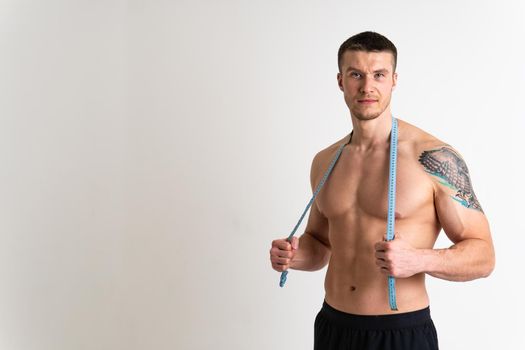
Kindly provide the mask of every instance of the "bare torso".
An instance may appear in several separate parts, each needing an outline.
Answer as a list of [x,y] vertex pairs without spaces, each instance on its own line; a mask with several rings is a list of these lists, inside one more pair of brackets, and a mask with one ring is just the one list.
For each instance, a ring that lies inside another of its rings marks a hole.
[[[351,144],[345,146],[339,159],[328,180],[316,199],[315,204],[321,213],[328,219],[329,229],[328,237],[331,250],[331,254],[325,281],[325,298],[328,304],[342,311],[358,314],[385,314],[397,312],[389,310],[387,278],[375,263],[375,243],[384,239],[386,232],[389,150],[388,144],[366,151],[358,150]],[[434,205],[434,190],[432,181],[419,163],[418,158],[422,150],[445,144],[410,124],[399,120],[398,162],[397,167],[395,231],[401,233],[415,248],[432,248],[441,228]],[[420,273],[408,278],[396,279],[397,304],[401,313],[422,309],[430,304],[425,285],[425,274]],[[348,136],[320,152],[314,182],[318,184],[340,145],[348,142]]]

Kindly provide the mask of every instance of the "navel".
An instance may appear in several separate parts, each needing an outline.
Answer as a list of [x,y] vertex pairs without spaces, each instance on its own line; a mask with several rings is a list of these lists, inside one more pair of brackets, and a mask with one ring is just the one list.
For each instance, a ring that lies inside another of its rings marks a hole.
[[354,290],[355,292],[357,288],[355,286],[351,286],[350,289],[350,291],[354,292]]

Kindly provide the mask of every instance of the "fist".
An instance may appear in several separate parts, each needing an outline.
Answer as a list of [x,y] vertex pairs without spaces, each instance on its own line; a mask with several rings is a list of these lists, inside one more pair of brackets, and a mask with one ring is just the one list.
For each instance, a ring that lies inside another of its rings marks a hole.
[[273,269],[279,272],[282,272],[286,270],[290,267],[290,264],[294,257],[297,249],[299,248],[299,240],[295,235],[292,239],[291,243],[284,239],[280,239],[272,241],[272,246],[270,250],[270,259]]
[[379,267],[381,272],[386,275],[398,278],[405,278],[410,277],[422,271],[421,264],[421,257],[418,253],[419,250],[413,247],[408,240],[404,239],[401,234],[396,233],[394,239],[387,242],[385,236],[383,241],[377,242],[375,245],[375,251],[376,265]]

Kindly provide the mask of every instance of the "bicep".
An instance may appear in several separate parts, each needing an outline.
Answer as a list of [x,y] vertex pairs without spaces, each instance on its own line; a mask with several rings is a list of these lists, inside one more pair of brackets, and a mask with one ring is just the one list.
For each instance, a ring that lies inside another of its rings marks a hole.
[[447,187],[443,188],[443,184],[439,183],[434,186],[436,186],[435,204],[437,216],[442,227],[447,236],[454,244],[467,239],[481,239],[491,241],[488,221],[484,213],[480,210],[467,207],[457,198],[457,191]]
[[305,229],[305,234],[309,234],[320,242],[329,249],[330,245],[328,236],[329,226],[327,218],[320,212],[315,201],[312,204],[309,215],[307,225]]
[[455,243],[469,238],[490,239],[488,223],[480,204],[474,192],[470,175],[466,163],[459,153],[450,146],[446,145],[422,153],[419,159],[425,170],[433,179],[435,195],[435,206],[439,221],[448,237]]

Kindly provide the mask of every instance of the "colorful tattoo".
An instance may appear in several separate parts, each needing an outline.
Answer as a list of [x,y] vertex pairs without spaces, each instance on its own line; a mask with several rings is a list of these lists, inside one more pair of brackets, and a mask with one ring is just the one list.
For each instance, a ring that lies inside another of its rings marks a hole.
[[465,207],[474,209],[483,212],[483,211],[475,195],[472,187],[468,169],[464,161],[455,151],[448,147],[442,147],[434,150],[423,151],[419,158],[419,162],[424,166],[426,172],[440,179],[440,183],[456,191],[455,195],[451,197]]

